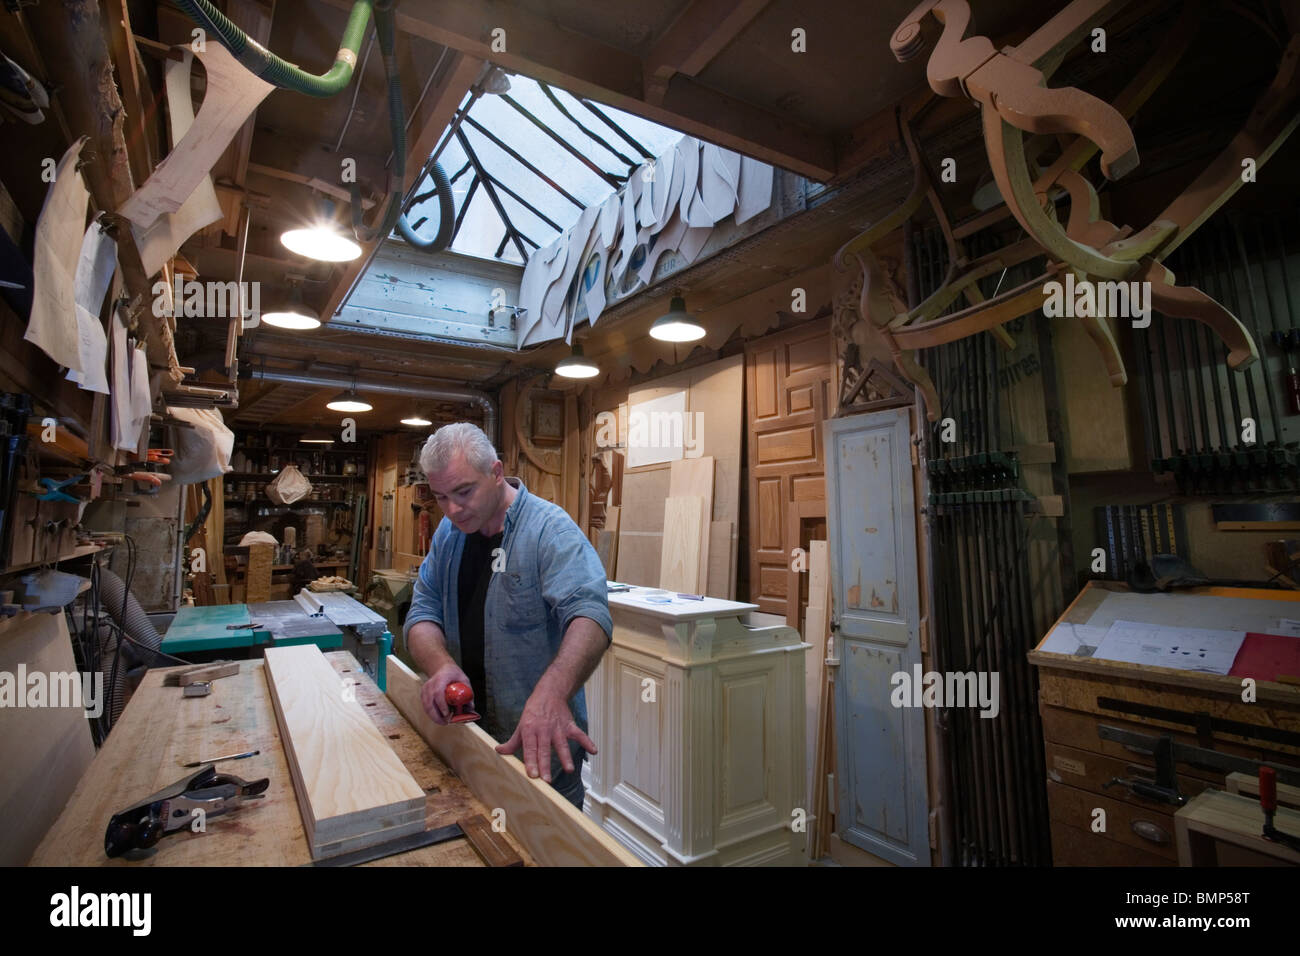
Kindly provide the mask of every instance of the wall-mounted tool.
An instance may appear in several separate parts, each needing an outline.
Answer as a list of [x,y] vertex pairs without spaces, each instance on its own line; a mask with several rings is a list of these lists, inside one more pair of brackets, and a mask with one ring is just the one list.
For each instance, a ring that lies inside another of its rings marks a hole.
[[473,693],[471,688],[462,682],[453,682],[446,687],[446,701],[452,712],[451,722],[471,722],[478,721],[481,717],[472,709]]
[[165,835],[191,826],[195,809],[210,817],[236,809],[249,799],[260,796],[269,786],[269,777],[250,782],[231,775],[217,773],[215,767],[208,765],[138,803],[113,815],[108,824],[105,835],[105,852],[112,859],[133,850],[151,848]]

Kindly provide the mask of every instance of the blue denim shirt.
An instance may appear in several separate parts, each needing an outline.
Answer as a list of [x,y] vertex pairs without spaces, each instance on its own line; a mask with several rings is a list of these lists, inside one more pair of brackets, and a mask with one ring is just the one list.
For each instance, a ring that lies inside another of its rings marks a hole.
[[[490,580],[484,606],[484,664],[489,709],[483,714],[485,730],[500,742],[505,742],[516,728],[525,705],[539,679],[556,656],[570,622],[581,615],[598,623],[609,641],[612,630],[605,571],[593,547],[564,509],[530,493],[518,478],[506,478],[519,491],[506,513],[501,547],[505,566]],[[421,564],[403,634],[420,621],[433,621],[443,629],[449,654],[461,664],[457,581],[466,536],[444,517],[433,536],[430,551]],[[578,725],[587,733],[588,725],[584,691],[580,688],[568,704]],[[565,790],[558,758],[552,757],[552,778],[558,789]],[[570,742],[576,768],[585,753],[579,745]]]

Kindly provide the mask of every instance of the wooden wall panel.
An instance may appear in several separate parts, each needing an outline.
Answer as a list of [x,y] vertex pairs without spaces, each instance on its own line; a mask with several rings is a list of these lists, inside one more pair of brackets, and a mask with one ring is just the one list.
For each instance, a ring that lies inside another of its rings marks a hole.
[[749,468],[749,599],[764,612],[780,614],[796,627],[801,624],[800,585],[791,568],[791,552],[809,532],[807,520],[825,514],[824,455],[820,423],[829,415],[832,372],[828,322],[817,321],[750,342],[746,347],[748,464]]

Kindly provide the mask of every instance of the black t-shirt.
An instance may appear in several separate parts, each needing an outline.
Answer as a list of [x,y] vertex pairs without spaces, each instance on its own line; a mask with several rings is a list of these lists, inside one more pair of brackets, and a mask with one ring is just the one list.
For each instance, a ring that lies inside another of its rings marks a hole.
[[481,715],[487,713],[487,692],[484,667],[484,614],[486,595],[492,575],[493,550],[501,546],[503,533],[489,537],[474,532],[466,536],[458,577],[459,627],[461,654],[461,666],[470,680],[474,696],[473,709]]

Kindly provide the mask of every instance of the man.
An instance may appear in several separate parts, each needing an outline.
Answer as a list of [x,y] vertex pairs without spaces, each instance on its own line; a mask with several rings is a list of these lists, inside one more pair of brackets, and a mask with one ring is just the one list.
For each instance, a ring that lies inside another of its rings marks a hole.
[[588,735],[583,686],[609,645],[612,628],[603,566],[584,534],[561,508],[528,492],[518,478],[504,478],[502,463],[486,434],[468,422],[442,426],[424,445],[419,460],[443,517],[416,580],[404,633],[413,658],[430,677],[422,689],[422,707],[437,724],[449,722],[446,687],[456,681],[469,685],[486,730],[500,742],[498,753],[520,753],[530,777],[541,776],[581,810],[584,792],[579,771],[586,753],[598,752]]

